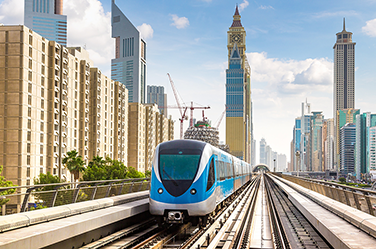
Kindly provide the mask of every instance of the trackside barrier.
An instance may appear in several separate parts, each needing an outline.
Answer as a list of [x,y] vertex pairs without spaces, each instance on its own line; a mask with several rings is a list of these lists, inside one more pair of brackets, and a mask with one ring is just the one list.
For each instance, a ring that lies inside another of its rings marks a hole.
[[[30,210],[29,206],[31,204],[36,208],[54,207],[91,200],[95,200],[112,196],[116,196],[150,189],[150,178],[133,178],[131,179],[122,179],[95,181],[75,182],[52,184],[46,184],[26,186],[20,186],[0,188],[0,192],[1,198],[11,200],[5,205],[21,205],[19,212],[25,212]],[[2,192],[10,189],[15,189],[15,194],[1,195]]]
[[372,215],[375,216],[376,202],[376,191],[362,189],[354,187],[347,186],[335,183],[312,179],[304,178],[278,173],[271,173],[273,174],[287,180],[297,184],[310,190],[314,191],[332,199]]

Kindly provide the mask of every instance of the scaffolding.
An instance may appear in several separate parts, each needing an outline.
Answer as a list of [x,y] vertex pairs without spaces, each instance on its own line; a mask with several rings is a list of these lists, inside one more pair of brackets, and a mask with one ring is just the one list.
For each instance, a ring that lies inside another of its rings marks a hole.
[[219,133],[218,129],[214,128],[212,128],[206,120],[204,121],[198,121],[195,125],[190,127],[185,131],[184,135],[184,139],[190,139],[202,141],[209,143],[214,146],[219,148]]

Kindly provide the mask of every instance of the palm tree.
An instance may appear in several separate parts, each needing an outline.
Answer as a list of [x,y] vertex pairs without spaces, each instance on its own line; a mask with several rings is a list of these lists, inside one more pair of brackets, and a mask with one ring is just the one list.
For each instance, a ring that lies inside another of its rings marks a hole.
[[72,151],[67,152],[67,156],[64,158],[63,158],[62,162],[69,171],[70,171],[74,178],[74,182],[75,181],[79,179],[79,173],[84,171],[85,169],[85,164],[83,158],[82,160],[82,156],[78,155],[78,153],[76,150],[72,150]]

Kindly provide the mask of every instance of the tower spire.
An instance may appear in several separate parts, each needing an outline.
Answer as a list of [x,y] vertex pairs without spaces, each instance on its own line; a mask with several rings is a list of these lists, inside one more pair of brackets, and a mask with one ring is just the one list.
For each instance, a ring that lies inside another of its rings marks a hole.
[[346,31],[345,26],[345,18],[343,18],[343,31]]
[[236,7],[235,13],[233,17],[233,22],[231,26],[232,27],[242,27],[241,20],[240,22],[241,17],[239,13],[238,6],[237,4]]

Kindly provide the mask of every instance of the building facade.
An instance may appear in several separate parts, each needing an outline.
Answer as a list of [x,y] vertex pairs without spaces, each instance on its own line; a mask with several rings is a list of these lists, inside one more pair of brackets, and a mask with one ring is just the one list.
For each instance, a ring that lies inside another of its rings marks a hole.
[[167,109],[167,94],[164,93],[164,87],[162,86],[147,86],[147,103],[152,104],[154,103],[158,105],[159,112],[167,117],[168,116]]
[[63,15],[63,0],[25,0],[24,11],[24,25],[36,32],[47,39],[51,41],[55,41],[64,46],[67,46],[67,16]]
[[347,31],[345,27],[345,18],[343,21],[343,31],[336,33],[336,42],[333,47],[334,51],[334,67],[333,102],[334,100],[333,106],[334,110],[333,113],[334,121],[334,125],[336,130],[335,139],[336,140],[335,149],[337,152],[335,160],[335,165],[339,165],[339,138],[339,132],[341,127],[340,122],[337,118],[338,116],[337,112],[341,110],[354,109],[355,107],[355,47],[356,43],[352,41],[352,33]]
[[226,143],[229,145],[230,153],[243,160],[251,163],[252,135],[252,129],[251,94],[250,69],[245,52],[246,50],[246,33],[241,23],[238,8],[237,6],[233,18],[233,22],[227,33],[228,40],[227,44],[228,54],[228,68],[226,71]]
[[261,138],[260,143],[260,164],[266,164],[266,142],[264,138]]
[[355,172],[355,158],[354,154],[356,139],[356,135],[355,124],[351,123],[347,123],[341,128],[340,133],[340,172],[343,174],[354,174]]
[[137,29],[122,12],[115,3],[115,0],[112,0],[111,22],[112,24],[112,38],[115,38],[115,59],[111,59],[111,77],[114,81],[118,81],[124,84],[128,90],[129,103],[145,103],[146,91],[146,42],[141,37],[140,33]]
[[106,77],[96,68],[92,68],[93,64],[87,52],[81,48],[67,48],[54,41],[49,41],[25,26],[0,26],[0,47],[6,48],[0,51],[0,165],[4,166],[3,175],[17,185],[31,185],[33,179],[41,173],[50,173],[59,177],[64,180],[71,181],[71,176],[60,160],[66,156],[68,151],[75,150],[82,156],[86,164],[93,156],[110,157],[121,161],[127,164],[128,122],[128,92],[125,86]]

